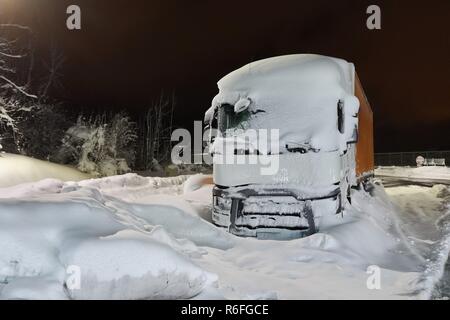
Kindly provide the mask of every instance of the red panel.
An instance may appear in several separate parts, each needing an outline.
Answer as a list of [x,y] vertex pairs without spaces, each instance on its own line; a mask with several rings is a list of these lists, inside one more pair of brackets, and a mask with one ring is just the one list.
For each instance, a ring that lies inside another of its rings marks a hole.
[[358,141],[356,145],[356,174],[359,179],[364,173],[373,173],[374,167],[374,154],[373,131],[373,115],[372,110],[363,89],[357,74],[355,77],[355,94],[360,102],[360,107],[358,117],[359,120],[358,125]]

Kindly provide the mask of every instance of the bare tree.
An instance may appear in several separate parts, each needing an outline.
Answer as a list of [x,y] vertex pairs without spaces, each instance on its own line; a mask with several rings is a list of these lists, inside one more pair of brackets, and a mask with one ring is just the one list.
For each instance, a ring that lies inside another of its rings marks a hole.
[[[31,74],[34,64],[34,54],[32,42],[32,33],[29,27],[16,24],[0,24],[0,79],[3,83],[0,90],[2,97],[19,94],[26,98],[37,99],[37,96],[28,92],[28,90],[31,85]],[[19,68],[20,64],[28,66]],[[19,72],[20,69],[24,72]]]
[[[64,61],[64,57],[53,42],[50,47],[48,60],[44,60],[36,67],[34,35],[29,27],[16,24],[0,24],[0,138],[4,151],[25,153],[42,158],[45,153],[47,157],[50,152],[49,148],[55,147],[55,141],[66,128],[67,124],[59,107],[48,102],[49,90],[60,84],[61,75],[60,70]],[[46,123],[46,127],[41,130],[32,127],[37,122]],[[32,91],[37,92],[39,95],[31,94]],[[42,145],[45,141],[49,145]],[[44,76],[38,77],[43,72]],[[34,145],[40,141],[40,145]]]
[[30,28],[16,24],[0,24],[0,138],[2,143],[2,147],[9,146],[9,151],[20,151],[19,145],[19,141],[21,134],[18,128],[18,123],[24,112],[30,111],[25,102],[31,100],[36,100],[37,96],[28,92],[31,85],[31,74],[34,63],[34,55],[32,41],[32,33]]
[[140,167],[144,170],[152,169],[155,163],[162,163],[169,160],[171,143],[170,139],[173,125],[173,115],[175,104],[174,93],[170,98],[166,98],[162,93],[158,102],[157,102],[146,110],[144,116],[140,118],[138,123],[139,131],[139,144],[138,156]]
[[60,51],[54,42],[50,47],[49,58],[49,62],[43,61],[43,65],[47,72],[46,76],[42,79],[41,83],[39,90],[39,100],[45,99],[48,95],[50,88],[57,86],[61,87],[61,81],[62,74],[60,71],[65,61],[65,57],[61,50]]

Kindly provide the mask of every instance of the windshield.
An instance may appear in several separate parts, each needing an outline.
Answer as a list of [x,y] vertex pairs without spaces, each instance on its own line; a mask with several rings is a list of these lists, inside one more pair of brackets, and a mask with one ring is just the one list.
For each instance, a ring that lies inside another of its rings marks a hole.
[[237,129],[241,129],[245,130],[248,124],[248,121],[251,115],[251,114],[247,109],[239,113],[234,113],[234,106],[228,104],[224,104],[219,107],[217,116],[218,124],[218,128],[221,134],[226,137],[227,134],[232,134],[233,131]]

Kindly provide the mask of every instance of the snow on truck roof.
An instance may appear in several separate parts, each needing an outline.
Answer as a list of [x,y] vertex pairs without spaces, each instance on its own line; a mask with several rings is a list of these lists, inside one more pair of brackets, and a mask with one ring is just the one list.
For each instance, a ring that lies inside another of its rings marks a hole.
[[[352,81],[353,65],[344,60],[330,57],[312,54],[295,54],[291,55],[279,56],[252,62],[230,73],[217,82],[219,89],[232,88],[237,88],[240,86],[246,86],[250,87],[260,85],[260,81],[264,80],[268,81],[279,80],[285,81],[291,83],[296,83],[300,84],[305,81],[339,81],[344,81],[343,85],[346,86]],[[348,87],[348,91],[352,91],[352,87]]]
[[[205,115],[205,119],[210,118],[216,108],[224,104],[235,105],[240,101],[250,100],[249,112],[261,110],[246,121],[246,128],[259,129],[271,129],[275,128],[280,130],[280,149],[287,144],[308,145],[315,149],[325,151],[345,150],[347,142],[352,139],[357,125],[356,115],[359,107],[359,102],[354,95],[354,65],[344,60],[325,56],[310,54],[296,54],[270,58],[250,63],[228,74],[218,82],[219,93],[214,97],[211,107]],[[338,117],[337,106],[339,101],[343,102],[345,118],[343,134],[339,132],[337,125]]]

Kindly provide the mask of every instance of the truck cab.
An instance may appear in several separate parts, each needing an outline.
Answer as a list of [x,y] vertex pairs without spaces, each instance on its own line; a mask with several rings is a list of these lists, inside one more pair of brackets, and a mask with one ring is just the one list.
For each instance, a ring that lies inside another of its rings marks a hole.
[[205,115],[205,124],[216,131],[210,136],[209,149],[212,156],[214,186],[213,190],[212,219],[216,225],[226,228],[235,235],[268,239],[289,239],[303,237],[318,231],[324,217],[344,213],[346,204],[351,200],[351,189],[368,181],[373,174],[373,136],[372,111],[362,89],[353,64],[341,59],[309,54],[297,54],[270,58],[250,63],[230,73],[218,82],[219,91]]

